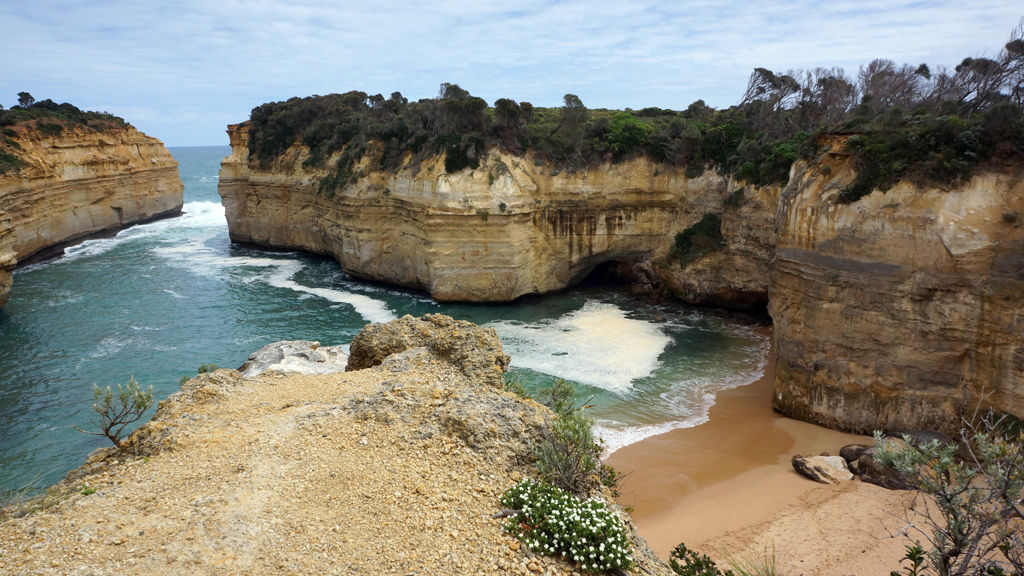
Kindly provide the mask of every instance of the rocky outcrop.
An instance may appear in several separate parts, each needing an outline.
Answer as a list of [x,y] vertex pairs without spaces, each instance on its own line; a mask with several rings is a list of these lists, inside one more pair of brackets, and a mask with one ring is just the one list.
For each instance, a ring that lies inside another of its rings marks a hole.
[[274,371],[286,374],[325,374],[345,371],[348,360],[348,356],[341,346],[322,347],[318,341],[281,341],[267,345],[250,355],[247,361],[237,370],[245,377],[255,377],[267,371]]
[[[565,573],[578,568],[563,559],[536,556],[502,529],[499,499],[504,491],[532,474],[533,445],[555,415],[538,403],[519,398],[475,376],[478,358],[506,358],[499,344],[474,325],[437,318],[423,321],[438,330],[432,340],[484,347],[478,350],[446,350],[442,345],[413,347],[385,355],[378,366],[343,373],[290,376],[269,372],[247,379],[235,370],[219,370],[184,381],[181,390],[160,403],[153,420],[133,432],[121,449],[103,449],[49,493],[47,509],[0,522],[0,573],[97,573],[117,570],[143,574],[322,574],[337,571],[366,574],[393,572],[430,574],[527,573]],[[631,529],[636,574],[669,574],[670,570]],[[406,334],[411,323],[404,319],[374,328],[378,342],[412,341],[403,337],[387,338],[382,333]],[[608,492],[601,495],[630,527],[630,517],[615,507]]]
[[923,189],[904,182],[884,193],[878,191],[850,205],[836,202],[841,187],[853,179],[852,164],[839,143],[815,165],[799,161],[794,167],[790,185],[782,192],[777,221],[778,235],[769,306],[778,353],[774,407],[788,415],[830,427],[865,433],[920,428],[957,434],[961,415],[981,404],[1024,416],[1024,231],[1017,217],[1024,212],[1024,184],[1019,167],[991,170],[949,190]]
[[[773,192],[748,193],[744,206],[725,216],[726,249],[715,255],[712,262],[680,270],[677,259],[668,258],[675,235],[710,213],[723,213],[723,202],[738,187],[732,180],[710,171],[689,180],[682,171],[653,163],[642,157],[579,172],[560,171],[530,156],[519,157],[490,150],[478,169],[445,174],[442,156],[414,165],[409,161],[395,173],[376,170],[366,158],[358,168],[363,176],[334,195],[318,194],[318,183],[326,170],[302,167],[309,150],[295,145],[266,168],[250,158],[245,124],[228,127],[233,153],[223,161],[219,186],[232,240],[267,247],[297,249],[333,256],[349,274],[426,291],[439,300],[500,302],[572,286],[601,264],[618,261],[633,266],[642,281],[669,286],[681,297],[694,303],[763,302],[766,296],[772,232],[760,228],[758,221],[772,221],[775,203]],[[724,265],[732,276],[721,274]]]
[[19,146],[17,156],[26,166],[0,175],[0,269],[3,265],[4,245],[2,223],[5,213],[12,229],[9,248],[21,263],[59,253],[65,246],[97,234],[110,233],[128,226],[181,213],[183,186],[177,171],[177,163],[160,141],[144,134],[129,125],[98,131],[69,123],[60,135],[43,135],[28,122],[7,128]]
[[499,389],[504,387],[503,375],[510,363],[510,357],[503,353],[497,334],[493,328],[478,327],[468,321],[458,321],[441,314],[428,314],[419,319],[408,315],[387,323],[375,323],[368,325],[353,339],[346,370],[359,370],[379,365],[388,357],[407,350],[424,347],[432,354],[449,361],[460,368],[466,376],[474,380]]

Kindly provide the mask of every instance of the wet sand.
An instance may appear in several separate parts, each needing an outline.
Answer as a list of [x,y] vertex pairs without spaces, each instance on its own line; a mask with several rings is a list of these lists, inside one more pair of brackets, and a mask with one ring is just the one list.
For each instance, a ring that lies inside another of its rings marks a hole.
[[719,393],[709,413],[709,421],[696,427],[674,430],[619,449],[606,462],[629,476],[624,480],[620,504],[633,507],[632,516],[641,534],[662,558],[668,559],[670,552],[680,541],[722,563],[727,556],[757,554],[774,543],[779,559],[793,568],[795,574],[855,574],[886,573],[897,568],[907,542],[902,538],[887,538],[886,525],[891,529],[897,523],[890,513],[901,513],[911,494],[892,492],[855,480],[840,486],[828,486],[809,481],[795,472],[789,462],[793,454],[836,454],[844,444],[873,442],[871,438],[834,431],[784,417],[771,409],[775,359],[772,351],[763,378],[749,385]]

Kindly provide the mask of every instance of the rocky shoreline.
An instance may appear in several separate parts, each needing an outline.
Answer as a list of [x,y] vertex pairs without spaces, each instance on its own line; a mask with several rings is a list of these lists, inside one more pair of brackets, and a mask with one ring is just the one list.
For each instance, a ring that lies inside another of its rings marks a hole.
[[7,301],[12,281],[11,274],[17,265],[24,265],[61,254],[65,248],[91,238],[107,236],[131,226],[181,214],[183,203],[183,185],[178,175],[177,164],[160,140],[143,134],[130,125],[108,127],[101,131],[69,124],[59,135],[44,135],[31,124],[17,124],[7,130],[19,146],[18,157],[24,166],[0,175],[0,307]]
[[[443,574],[579,574],[579,567],[559,559],[537,557],[501,530],[498,499],[504,490],[532,474],[532,444],[553,416],[547,408],[502,390],[501,375],[508,361],[493,331],[433,314],[421,320],[408,317],[364,330],[362,343],[355,343],[348,373],[288,376],[270,370],[248,379],[235,370],[220,370],[188,380],[179,392],[160,403],[156,415],[123,443],[123,450],[101,449],[49,493],[53,500],[49,508],[0,522],[0,572],[15,574],[181,574],[353,574],[358,573]],[[630,529],[637,574],[671,573],[636,533],[627,514],[612,505]],[[370,358],[371,367],[354,369],[352,358]],[[596,495],[612,504],[609,493]]]

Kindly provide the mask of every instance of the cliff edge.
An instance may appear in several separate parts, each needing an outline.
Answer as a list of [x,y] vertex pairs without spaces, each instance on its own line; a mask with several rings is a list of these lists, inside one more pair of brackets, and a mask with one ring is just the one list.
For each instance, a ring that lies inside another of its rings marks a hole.
[[[436,314],[419,319],[407,317],[379,326],[353,346],[353,356],[373,367],[337,374],[286,377],[269,371],[248,380],[232,369],[194,377],[160,404],[153,419],[133,433],[121,451],[103,448],[48,495],[59,502],[50,508],[0,522],[0,573],[119,572],[150,574],[481,574],[573,573],[579,568],[560,559],[536,557],[501,529],[499,496],[532,471],[533,443],[554,416],[547,408],[502,390],[501,375],[508,361],[494,331]],[[672,573],[631,529],[636,575]],[[604,496],[630,528],[629,517]]]
[[778,237],[769,306],[778,354],[774,407],[790,416],[835,428],[864,433],[874,430],[931,429],[956,434],[961,426],[960,417],[972,413],[978,404],[1024,416],[1024,228],[1017,219],[1024,211],[1024,177],[1019,166],[993,167],[948,190],[902,183],[883,193],[877,191],[851,204],[836,202],[840,190],[855,177],[850,159],[839,142],[816,163],[795,163],[790,185],[783,191],[777,219]]
[[[320,168],[308,165],[309,148],[296,143],[266,167],[250,156],[247,124],[228,126],[232,152],[222,163],[219,186],[232,240],[272,248],[298,249],[334,257],[348,274],[425,291],[437,300],[506,302],[527,294],[545,293],[577,284],[602,263],[619,263],[645,282],[670,285],[684,301],[742,307],[765,305],[770,257],[763,244],[749,239],[760,234],[747,218],[732,218],[717,265],[687,271],[688,282],[668,280],[675,259],[670,256],[674,235],[711,213],[723,213],[723,201],[740,186],[731,179],[710,171],[689,179],[681,168],[662,166],[642,156],[581,171],[561,171],[535,157],[510,155],[491,147],[477,169],[446,174],[443,155],[412,163],[410,158],[396,171],[376,169],[366,157],[357,168],[363,176],[338,191],[321,192],[317,184],[329,174],[330,161]],[[778,188],[748,204],[745,214],[761,211],[764,221],[774,217]],[[742,270],[731,278],[726,271]]]
[[159,140],[143,134],[130,125],[108,125],[102,130],[66,122],[59,134],[47,134],[38,128],[39,121],[27,121],[4,128],[4,144],[17,155],[18,167],[0,174],[0,303],[6,301],[5,285],[9,291],[11,270],[15,259],[22,264],[58,253],[66,246],[96,234],[111,233],[132,225],[181,213],[183,186],[177,172],[177,163]]

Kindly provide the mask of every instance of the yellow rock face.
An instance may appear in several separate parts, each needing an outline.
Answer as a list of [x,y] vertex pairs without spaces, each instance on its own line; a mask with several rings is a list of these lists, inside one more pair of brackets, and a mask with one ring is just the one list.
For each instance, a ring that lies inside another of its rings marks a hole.
[[1024,184],[1018,167],[1003,173],[987,172],[952,190],[923,189],[904,183],[883,194],[878,191],[850,205],[837,204],[836,197],[843,184],[852,180],[851,162],[840,152],[826,156],[830,174],[798,162],[790,186],[783,192],[778,213],[778,245],[771,284],[770,312],[774,320],[778,359],[774,407],[789,415],[836,428],[858,431],[924,428],[954,432],[961,427],[960,416],[971,413],[979,403],[1024,416],[1024,230],[1013,214],[1024,214]]
[[183,186],[177,172],[177,163],[159,140],[141,133],[131,126],[98,132],[80,127],[68,128],[59,136],[45,136],[22,125],[12,127],[20,133],[16,141],[22,146],[16,155],[28,165],[19,170],[0,175],[0,305],[6,302],[11,282],[10,273],[15,263],[45,256],[71,243],[94,234],[121,229],[130,225],[181,213]]
[[[537,165],[532,157],[519,157],[491,151],[477,170],[446,174],[440,158],[424,162],[418,169],[406,165],[396,173],[378,172],[363,163],[364,176],[331,198],[317,193],[317,182],[326,172],[302,167],[307,151],[295,146],[266,169],[249,160],[245,125],[229,126],[233,153],[223,161],[219,186],[232,240],[269,247],[297,249],[333,256],[349,274],[426,291],[439,301],[508,301],[523,295],[558,290],[581,280],[598,265],[607,262],[647,262],[668,255],[675,235],[708,213],[721,213],[723,199],[735,188],[731,181],[709,171],[697,179],[687,179],[681,170],[666,169],[641,158],[574,173],[556,171],[549,165]],[[762,275],[762,291],[767,291],[767,268]]]

